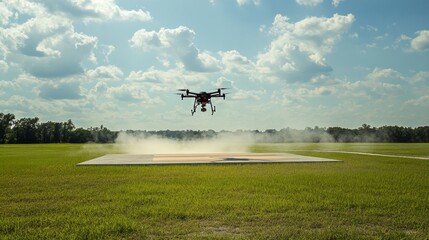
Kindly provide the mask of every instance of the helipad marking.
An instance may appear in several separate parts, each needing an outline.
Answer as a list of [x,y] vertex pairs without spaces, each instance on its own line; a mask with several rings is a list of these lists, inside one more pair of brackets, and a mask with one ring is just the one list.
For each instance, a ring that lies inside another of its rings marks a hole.
[[340,162],[342,161],[323,158],[313,157],[282,153],[214,153],[198,153],[196,154],[143,154],[139,155],[133,154],[110,154],[77,164],[79,166],[101,166],[105,165],[109,166],[120,165],[177,165],[200,164],[239,164],[284,163],[291,163],[334,162]]

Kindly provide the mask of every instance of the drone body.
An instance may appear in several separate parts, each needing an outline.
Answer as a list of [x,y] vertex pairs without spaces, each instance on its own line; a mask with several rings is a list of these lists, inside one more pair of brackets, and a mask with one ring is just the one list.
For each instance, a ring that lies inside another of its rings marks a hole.
[[192,109],[191,110],[191,114],[194,115],[198,106],[201,105],[201,111],[206,113],[207,109],[206,107],[208,103],[209,104],[213,115],[216,110],[216,108],[212,103],[211,98],[221,98],[225,99],[225,93],[221,93],[221,90],[227,89],[225,88],[218,88],[218,90],[213,92],[200,92],[198,93],[189,91],[189,89],[179,89],[179,91],[185,92],[180,94],[182,100],[185,98],[194,98],[194,104]]

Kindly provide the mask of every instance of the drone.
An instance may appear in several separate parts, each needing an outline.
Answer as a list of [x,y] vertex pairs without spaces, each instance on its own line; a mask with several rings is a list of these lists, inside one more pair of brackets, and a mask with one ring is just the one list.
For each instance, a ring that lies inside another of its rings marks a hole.
[[206,105],[209,104],[211,109],[212,115],[216,112],[216,107],[212,105],[211,98],[223,98],[225,101],[225,95],[227,94],[220,92],[228,88],[219,88],[215,91],[211,92],[200,92],[198,93],[189,91],[189,89],[179,89],[177,90],[185,93],[178,93],[178,95],[181,95],[181,99],[188,98],[194,98],[195,100],[194,99],[193,109],[191,109],[191,113],[193,117],[194,114],[198,106],[201,105],[201,112],[206,112],[207,110]]

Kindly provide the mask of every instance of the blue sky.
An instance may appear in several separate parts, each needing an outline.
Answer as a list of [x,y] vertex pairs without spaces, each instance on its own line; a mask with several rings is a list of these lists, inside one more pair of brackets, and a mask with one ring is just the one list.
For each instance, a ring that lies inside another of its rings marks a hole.
[[[174,1],[154,0],[142,1],[84,0],[41,0],[29,1],[5,0],[0,3],[0,112],[15,114],[17,118],[38,116],[41,121],[65,121],[71,118],[77,126],[86,127],[103,125],[113,130],[140,129],[154,130],[169,129],[208,129],[221,130],[282,128],[287,127],[297,128],[338,126],[354,128],[366,123],[373,126],[398,125],[415,127],[429,124],[429,2],[425,0],[395,1],[387,0],[289,0],[285,1],[263,0],[188,0]],[[213,90],[219,87],[229,87],[227,100],[214,99],[218,111],[214,114],[197,112],[193,117],[190,112],[193,102],[189,99],[181,100],[175,93],[177,88],[188,88],[195,91]]]

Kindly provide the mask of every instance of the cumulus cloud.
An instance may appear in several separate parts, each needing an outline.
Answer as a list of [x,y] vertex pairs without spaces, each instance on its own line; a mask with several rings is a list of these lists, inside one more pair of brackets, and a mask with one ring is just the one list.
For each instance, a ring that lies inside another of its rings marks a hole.
[[30,16],[38,16],[42,15],[46,13],[46,9],[42,4],[32,1],[28,1],[8,0],[3,0],[3,1],[5,5],[8,10],[15,14],[15,16],[20,16],[18,15],[22,14]]
[[339,40],[344,32],[346,32],[353,22],[355,18],[352,14],[344,15],[334,14],[331,18],[321,17],[308,17],[295,23],[291,23],[288,17],[277,14],[270,31],[276,38],[271,43],[267,51],[258,55],[256,64],[260,72],[265,73],[270,73],[273,80],[284,79],[288,81],[307,81],[318,75],[330,72],[332,69],[326,61],[325,55],[331,52],[334,46],[335,42]]
[[12,63],[33,76],[45,78],[63,77],[84,72],[81,63],[84,61],[93,58],[93,51],[98,40],[98,38],[75,32],[71,21],[60,16],[42,15],[31,18],[21,24],[14,24],[7,28],[0,28],[0,50],[4,58],[7,62]]
[[252,3],[256,5],[259,5],[260,4],[260,0],[236,0],[237,4],[240,6],[247,4]]
[[112,65],[107,65],[109,66],[100,66],[94,69],[89,69],[86,73],[90,80],[100,80],[107,81],[118,80],[122,78],[123,77],[123,73],[121,69],[116,66]]
[[[150,13],[141,9],[135,10],[126,10],[119,7],[114,0],[67,0],[63,1],[49,0],[22,1],[6,0],[0,3],[0,24],[7,26],[0,29],[0,60],[7,62],[34,76],[42,78],[60,78],[84,72],[82,65],[85,62],[97,62],[94,51],[97,47],[98,38],[75,31],[74,24],[80,21],[86,23],[90,22],[117,21],[147,21],[151,20]],[[109,55],[114,51],[114,46],[101,45],[101,51],[107,63]]]
[[412,99],[405,102],[406,105],[409,105],[421,107],[428,107],[429,105],[429,95],[424,95],[426,96],[422,96],[416,99]]
[[127,84],[122,84],[121,86],[108,88],[107,91],[108,96],[114,99],[125,102],[132,103],[136,103],[147,104],[151,105],[159,103],[160,101],[159,97],[155,97],[153,98],[148,95],[147,90],[140,85],[135,83],[129,83]]
[[180,68],[175,68],[167,70],[160,70],[152,67],[144,71],[131,71],[129,75],[126,79],[132,82],[137,82],[142,85],[147,89],[151,91],[164,91],[162,92],[174,91],[179,88],[191,87],[199,88],[200,85],[206,83],[208,79],[206,75],[202,73],[185,71],[184,69]]
[[324,1],[322,0],[296,0],[296,1],[299,5],[310,6],[316,6],[322,3]]
[[246,75],[251,79],[269,82],[283,81],[290,82],[315,82],[316,79],[319,83],[325,79],[319,76],[324,76],[333,70],[331,66],[326,62],[325,56],[331,52],[335,44],[349,28],[355,19],[352,14],[344,15],[334,14],[331,18],[321,17],[308,17],[300,21],[294,23],[289,21],[288,17],[277,14],[269,31],[269,33],[275,37],[268,47],[266,51],[259,53],[254,61],[244,56],[236,50],[232,50],[219,53],[224,72],[227,73]]
[[396,70],[391,68],[380,68],[376,67],[370,72],[369,72],[365,78],[357,81],[342,81],[337,85],[338,93],[344,96],[357,97],[371,99],[387,99],[400,94],[404,94],[410,89],[413,77],[408,77]]
[[112,53],[114,52],[115,48],[115,46],[111,45],[106,45],[102,44],[100,47],[101,51],[101,53],[104,57],[104,61],[107,63],[109,62],[109,58]]
[[420,51],[425,51],[429,50],[429,30],[422,30],[422,31],[415,32],[417,36],[413,39],[411,41],[411,46],[413,50]]
[[232,73],[236,74],[247,73],[254,71],[255,67],[254,63],[249,59],[246,57],[242,55],[236,50],[232,50],[230,51],[222,52],[218,53],[221,55],[221,61],[224,66],[223,70],[228,73]]
[[340,3],[341,2],[344,0],[332,0],[332,5],[336,7],[338,7],[338,6]]
[[425,83],[425,82],[429,83],[429,72],[425,71],[422,71],[417,73],[412,77],[411,82],[418,83]]
[[184,65],[187,70],[201,72],[210,72],[219,70],[218,61],[207,52],[200,51],[194,44],[195,31],[184,26],[180,26],[174,29],[161,28],[158,32],[154,31],[148,31],[145,29],[141,29],[134,33],[132,38],[129,41],[132,47],[139,48],[148,51],[153,50],[158,51],[166,57],[172,56],[180,61]]
[[368,74],[368,78],[373,80],[390,79],[400,79],[402,78],[401,74],[397,71],[393,69],[389,68],[383,69],[379,68],[375,68],[372,72]]
[[[33,52],[22,52],[12,59],[21,64],[25,70],[35,76],[48,78],[57,77],[62,77],[80,73],[83,73],[83,69],[81,65],[82,61],[86,60],[92,57],[91,53],[97,42],[97,38],[80,33],[67,31],[53,36],[49,36],[38,43],[36,49],[28,49]],[[30,55],[33,53],[38,54],[39,55]]]
[[229,79],[225,77],[219,77],[214,84],[217,88],[228,88],[228,92],[230,92],[230,97],[227,97],[233,100],[245,100],[250,99],[259,100],[261,99],[263,95],[265,95],[267,91],[265,89],[261,90],[247,90],[238,88],[233,80]]
[[4,2],[0,2],[0,24],[1,24],[5,25],[9,23],[9,18],[13,15],[12,11],[9,10],[6,6]]
[[56,15],[60,14],[69,18],[75,19],[82,20],[86,22],[93,21],[108,21],[113,20],[120,21],[127,20],[144,21],[148,21],[152,19],[150,13],[141,9],[135,10],[126,10],[122,9],[112,0],[88,0],[84,1],[76,0],[63,1],[53,0],[39,0],[38,2],[49,12]]

